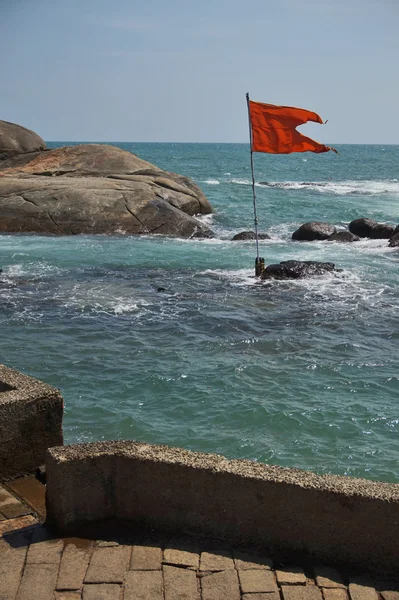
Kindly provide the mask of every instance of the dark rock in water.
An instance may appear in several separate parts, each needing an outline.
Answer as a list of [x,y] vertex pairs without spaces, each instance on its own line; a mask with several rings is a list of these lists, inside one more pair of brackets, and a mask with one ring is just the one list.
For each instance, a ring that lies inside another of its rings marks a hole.
[[344,242],[342,243],[360,241],[360,237],[348,231],[338,231],[328,238],[329,241]]
[[307,277],[311,277],[325,274],[327,272],[338,272],[342,270],[336,269],[334,263],[327,262],[307,261],[300,261],[290,260],[274,264],[268,265],[263,272],[261,277],[263,280],[268,279],[295,279]]
[[336,233],[336,227],[326,222],[307,222],[299,227],[292,235],[292,239],[296,241],[308,241],[325,240],[329,239],[332,235]]
[[0,232],[28,232],[62,234],[77,234],[114,233],[143,234],[154,233],[189,238],[213,237],[213,232],[196,218],[195,214],[208,214],[212,212],[211,205],[198,186],[187,177],[164,171],[131,153],[116,147],[100,144],[86,144],[12,156],[0,162]]
[[398,230],[390,239],[389,244],[390,247],[399,247],[399,228],[395,228]]
[[352,221],[349,225],[349,231],[358,236],[362,238],[381,239],[388,239],[392,237],[396,229],[392,226],[387,224],[381,224],[371,219],[365,218],[360,218]]
[[43,139],[31,130],[16,124],[0,120],[0,160],[3,160],[14,155],[45,149],[46,145]]
[[[234,236],[231,241],[250,240],[254,240],[256,239],[256,235],[254,231],[244,231],[234,235]],[[265,233],[259,233],[258,235],[258,239],[271,239],[269,235]]]

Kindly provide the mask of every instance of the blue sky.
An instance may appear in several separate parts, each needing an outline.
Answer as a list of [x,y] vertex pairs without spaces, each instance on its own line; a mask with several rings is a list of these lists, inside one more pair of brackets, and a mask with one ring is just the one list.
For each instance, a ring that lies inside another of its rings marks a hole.
[[245,95],[248,90],[253,100],[296,106],[315,111],[330,122],[324,126],[308,124],[300,130],[324,143],[399,143],[399,0],[145,0],[0,0],[0,35],[1,69],[0,118],[21,124],[36,131],[46,140],[127,141],[240,142],[249,140]]

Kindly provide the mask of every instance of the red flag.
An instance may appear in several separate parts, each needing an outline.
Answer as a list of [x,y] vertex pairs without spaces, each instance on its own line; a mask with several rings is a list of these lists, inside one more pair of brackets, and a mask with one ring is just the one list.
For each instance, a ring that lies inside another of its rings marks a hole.
[[294,152],[304,152],[309,151],[317,153],[327,152],[331,150],[337,153],[335,149],[319,143],[303,135],[296,130],[296,127],[311,121],[318,123],[323,124],[321,117],[316,113],[303,109],[292,107],[280,106],[249,101],[249,107],[250,121],[252,133],[252,152],[263,152],[277,154],[286,154]]

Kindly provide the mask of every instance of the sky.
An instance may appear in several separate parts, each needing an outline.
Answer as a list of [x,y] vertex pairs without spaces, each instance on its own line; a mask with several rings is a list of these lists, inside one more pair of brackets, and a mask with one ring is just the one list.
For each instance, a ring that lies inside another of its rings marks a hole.
[[47,141],[226,142],[248,142],[248,119],[245,95],[248,91],[253,100],[275,104],[296,106],[317,112],[328,124],[308,124],[300,128],[301,132],[326,144],[355,143],[399,144],[399,0],[0,0],[0,119],[17,123],[34,130]]

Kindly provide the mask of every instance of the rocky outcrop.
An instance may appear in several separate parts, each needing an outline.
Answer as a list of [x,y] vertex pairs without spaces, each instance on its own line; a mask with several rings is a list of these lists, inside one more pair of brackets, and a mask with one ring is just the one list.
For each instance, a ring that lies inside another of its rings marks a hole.
[[292,239],[296,241],[306,241],[325,240],[331,238],[329,237],[337,232],[335,226],[325,222],[307,222],[299,227],[292,235]]
[[16,124],[0,120],[0,160],[19,154],[45,149],[46,145],[43,139],[31,130]]
[[395,228],[393,236],[390,238],[389,245],[391,247],[399,247],[399,225]]
[[[237,241],[254,240],[256,239],[256,235],[254,231],[244,231],[235,235],[232,239],[232,241]],[[258,235],[258,239],[262,240],[267,239],[271,239],[269,235],[265,233],[259,233]]]
[[213,232],[193,215],[212,213],[212,207],[197,185],[186,177],[164,171],[133,154],[113,146],[98,144],[85,144],[51,150],[15,155],[0,162],[0,232],[29,232],[63,234],[85,234],[126,232],[132,234],[156,233],[181,237],[212,237]]
[[349,225],[349,231],[358,236],[362,238],[381,239],[389,239],[394,235],[395,229],[393,226],[386,224],[382,224],[375,221],[371,219],[365,218],[360,218],[352,221]]
[[294,279],[317,276],[330,272],[339,272],[340,270],[335,268],[334,263],[327,262],[303,261],[289,260],[267,266],[261,275],[261,279],[265,280],[270,279],[277,279],[281,280],[286,279]]
[[359,241],[360,241],[360,237],[348,231],[338,231],[332,235],[328,238],[328,241],[334,241],[344,243]]

